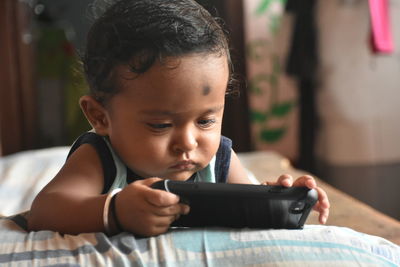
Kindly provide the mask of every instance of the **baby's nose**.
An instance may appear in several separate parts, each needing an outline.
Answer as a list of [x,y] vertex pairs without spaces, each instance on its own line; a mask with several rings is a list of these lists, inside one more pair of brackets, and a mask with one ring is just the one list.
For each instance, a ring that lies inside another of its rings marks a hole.
[[175,138],[174,145],[174,150],[180,152],[188,152],[193,150],[197,148],[198,144],[195,132],[189,129],[187,129],[179,132]]

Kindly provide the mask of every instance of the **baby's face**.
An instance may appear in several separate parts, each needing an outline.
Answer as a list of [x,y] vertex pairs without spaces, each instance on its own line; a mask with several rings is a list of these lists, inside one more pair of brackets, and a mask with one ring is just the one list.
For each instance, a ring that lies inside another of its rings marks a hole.
[[206,55],[193,55],[180,58],[169,58],[162,64],[157,63],[149,69],[146,73],[134,78],[125,66],[118,67],[118,72],[122,79],[122,91],[111,98],[108,108],[108,114],[110,123],[108,132],[112,145],[125,163],[136,173],[145,178],[154,177],[177,180],[186,180],[195,172],[207,166],[219,147],[226,89],[228,81],[228,68],[226,56]]

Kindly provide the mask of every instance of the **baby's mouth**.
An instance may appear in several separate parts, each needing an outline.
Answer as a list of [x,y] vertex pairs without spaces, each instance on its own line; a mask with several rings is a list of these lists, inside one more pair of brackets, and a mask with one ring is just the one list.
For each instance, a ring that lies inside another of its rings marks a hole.
[[198,168],[198,163],[197,165],[194,161],[188,160],[184,160],[186,161],[181,161],[172,166],[171,169],[183,171],[190,171],[194,170]]

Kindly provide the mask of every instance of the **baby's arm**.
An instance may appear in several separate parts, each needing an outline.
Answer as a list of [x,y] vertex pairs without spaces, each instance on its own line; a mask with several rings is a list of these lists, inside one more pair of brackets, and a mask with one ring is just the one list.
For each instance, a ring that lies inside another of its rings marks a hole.
[[33,202],[28,220],[28,225],[31,230],[51,230],[65,233],[76,234],[86,232],[103,231],[102,215],[102,211],[106,196],[101,194],[103,185],[102,176],[102,167],[100,161],[94,148],[89,145],[81,145],[69,158],[54,179],[42,189]]
[[[87,232],[100,232],[105,231],[103,223],[103,210],[107,195],[101,194],[103,187],[103,172],[101,162],[94,148],[89,145],[82,145],[71,155],[55,178],[40,192],[33,202],[28,220],[29,230],[51,230],[71,234],[77,234]],[[148,180],[134,183],[123,189],[116,198],[116,207],[117,215],[124,229],[140,235],[154,235],[167,231],[170,222],[182,213],[187,212],[187,206],[180,205],[178,197],[173,194],[159,190],[153,190],[145,185],[155,181]],[[115,225],[111,218],[111,226]]]

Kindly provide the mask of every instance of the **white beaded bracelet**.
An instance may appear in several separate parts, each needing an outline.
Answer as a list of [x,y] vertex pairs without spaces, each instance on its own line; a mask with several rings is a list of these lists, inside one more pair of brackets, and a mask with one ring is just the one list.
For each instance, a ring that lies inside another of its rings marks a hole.
[[103,213],[103,222],[105,231],[107,234],[111,234],[111,231],[109,223],[109,216],[110,204],[112,197],[116,194],[121,191],[121,188],[119,188],[112,190],[107,196],[104,204]]

